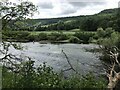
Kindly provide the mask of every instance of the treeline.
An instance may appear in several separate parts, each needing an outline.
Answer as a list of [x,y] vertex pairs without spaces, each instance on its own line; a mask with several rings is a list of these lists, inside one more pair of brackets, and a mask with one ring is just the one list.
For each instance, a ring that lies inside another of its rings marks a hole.
[[119,19],[118,17],[115,13],[114,15],[112,14],[107,14],[109,15],[102,14],[102,15],[86,16],[81,18],[77,20],[67,21],[66,22],[60,21],[58,23],[52,24],[45,26],[40,25],[34,29],[36,30],[34,31],[40,31],[55,30],[69,30],[79,28],[80,30],[87,31],[95,31],[98,29],[96,28],[103,27],[101,28],[105,29],[109,27],[113,27],[112,28],[116,30],[114,31],[119,31],[120,33],[120,23],[119,25],[120,21],[120,17]]
[[68,30],[75,29],[79,27],[78,22],[80,21],[70,21],[66,22],[60,21],[58,23],[52,24],[45,26],[40,25],[37,27],[36,27],[35,31],[41,31],[54,30],[59,30],[57,31],[62,30]]
[[[17,25],[14,25],[14,27],[17,26],[17,28],[19,28],[18,30],[36,31],[43,31],[58,30],[58,31],[61,30],[69,30],[79,28],[80,30],[87,31],[95,31],[98,29],[96,28],[103,27],[101,28],[105,29],[109,27],[112,27],[115,31],[119,31],[120,33],[120,26],[119,9],[112,9],[109,11],[110,10],[105,10],[98,14],[86,16],[82,16],[76,17],[76,20],[75,18],[69,19],[66,18],[66,20],[64,19],[55,19],[57,21],[54,23],[43,25],[43,21],[33,25],[32,27],[30,23],[30,25],[30,27],[28,23],[28,25],[25,25],[27,23],[23,24],[26,26],[24,27],[22,27],[23,25],[20,25],[20,23]],[[52,18],[51,20],[50,18],[50,22],[52,22]],[[31,21],[35,21],[33,20],[31,20]],[[14,29],[16,30],[15,27]],[[53,20],[54,22],[54,18]],[[29,21],[30,22],[30,19]],[[45,24],[45,21],[44,22]]]

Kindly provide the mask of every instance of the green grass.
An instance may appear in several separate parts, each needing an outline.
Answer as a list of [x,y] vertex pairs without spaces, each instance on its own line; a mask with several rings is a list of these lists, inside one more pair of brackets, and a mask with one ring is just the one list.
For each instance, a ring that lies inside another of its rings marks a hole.
[[[29,33],[31,33],[31,35],[37,35],[41,33],[45,33],[49,35],[52,33],[57,33],[59,31],[34,31]],[[72,35],[76,33],[72,31],[63,31],[63,34]]]
[[[50,35],[52,33],[57,33],[59,31],[57,30],[54,30],[50,31],[34,31],[29,33],[32,35],[37,35],[41,33],[44,33]],[[69,31],[63,30],[62,29],[63,34],[70,35],[74,35],[76,33],[74,32],[79,32],[81,30],[77,29],[73,29]],[[91,33],[95,33],[97,32],[91,31],[83,31],[86,32]]]

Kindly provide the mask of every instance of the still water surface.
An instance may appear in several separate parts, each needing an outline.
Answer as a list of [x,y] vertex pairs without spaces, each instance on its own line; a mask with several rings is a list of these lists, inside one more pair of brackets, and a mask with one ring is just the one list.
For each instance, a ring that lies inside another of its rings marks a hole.
[[[38,42],[32,43],[34,42],[30,42],[28,43],[22,43],[20,44],[24,47],[23,50],[15,50],[14,48],[10,48],[10,52],[16,55],[20,55],[21,57],[28,56],[33,60],[35,61],[35,65],[38,66],[38,65],[44,63],[42,62],[46,62],[46,64],[52,67],[53,67],[54,71],[59,72],[61,72],[61,70],[65,70],[69,68],[70,66],[67,61],[65,56],[62,52],[62,49],[65,52],[69,59],[69,60],[73,67],[75,69],[81,74],[85,74],[89,72],[93,72],[94,73],[99,74],[103,72],[103,67],[102,63],[99,59],[99,53],[94,53],[86,51],[86,49],[91,49],[98,48],[98,46],[94,44],[49,44],[51,43],[45,44],[41,44]],[[66,72],[63,74],[69,75],[75,73],[71,70]]]

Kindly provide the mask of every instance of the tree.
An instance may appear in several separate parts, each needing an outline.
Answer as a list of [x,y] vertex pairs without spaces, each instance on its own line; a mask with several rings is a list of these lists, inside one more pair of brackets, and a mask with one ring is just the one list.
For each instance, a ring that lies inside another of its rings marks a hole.
[[105,37],[105,30],[104,32],[103,28],[98,28],[97,31],[97,33],[96,33],[99,38],[104,37]]
[[[115,21],[114,27],[116,31],[120,32],[120,6],[117,10],[116,19],[116,23]],[[120,3],[120,2],[119,1],[119,3]]]
[[58,32],[59,30],[63,30],[64,28],[64,22],[60,21],[57,23],[57,28]]
[[[2,30],[5,30],[5,27],[12,21],[16,22],[17,21],[26,19],[27,17],[31,15],[32,16],[34,12],[38,11],[37,10],[37,7],[31,2],[26,1],[26,2],[21,1],[21,3],[17,5],[14,3],[8,1],[10,0],[5,0],[7,1],[1,1],[0,4],[1,4],[0,9],[2,17],[1,20],[2,18]],[[13,68],[11,68],[14,67],[15,68],[14,70],[16,69],[17,71],[18,67],[13,61],[15,60],[20,61],[21,61],[21,58],[17,58],[16,56],[11,54],[12,53],[8,53],[9,47],[12,45],[15,49],[19,49],[18,45],[14,44],[10,42],[7,42],[7,43],[3,41],[1,45],[0,43],[0,45],[2,49],[1,51],[0,49],[0,54],[4,56],[0,58],[0,62],[7,63],[8,63],[12,66],[12,67],[11,67],[10,67],[13,71]]]
[[7,1],[1,1],[2,6],[1,4],[0,9],[2,16],[2,30],[5,29],[6,25],[7,27],[7,23],[8,25],[10,21],[14,21],[15,22],[19,20],[23,20],[30,16],[33,16],[33,13],[37,11],[37,7],[31,2],[25,1],[26,2],[21,1],[20,4],[17,5],[17,4],[10,2],[8,1],[10,0],[5,0]]
[[96,31],[98,27],[98,23],[96,19],[94,18],[87,18],[87,19],[82,22],[84,23],[81,23],[80,29],[84,30],[85,31]]
[[105,19],[101,21],[99,25],[99,27],[103,27],[101,28],[105,29],[109,26],[108,25],[109,20],[105,18],[103,18]]
[[104,57],[103,58],[104,62],[106,59],[107,65],[106,63],[107,69],[106,67],[106,72],[108,79],[108,88],[112,89],[111,90],[115,89],[116,90],[117,90],[116,87],[117,89],[117,85],[119,87],[120,76],[120,44],[119,46],[120,40],[120,36],[118,32],[113,32],[113,34],[112,32],[110,36],[112,37],[110,37],[104,38],[104,39],[100,41],[100,48],[102,49],[102,53]]
[[120,18],[117,18],[116,22],[114,26],[115,30],[119,32],[120,32]]

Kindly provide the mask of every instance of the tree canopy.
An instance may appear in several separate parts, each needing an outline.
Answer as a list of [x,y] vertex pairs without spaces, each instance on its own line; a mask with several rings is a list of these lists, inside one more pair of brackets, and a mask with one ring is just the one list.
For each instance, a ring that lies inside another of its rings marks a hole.
[[37,11],[37,7],[31,2],[27,1],[20,1],[20,3],[19,4],[11,2],[8,1],[10,0],[5,0],[7,1],[1,1],[0,4],[1,4],[0,8],[2,19],[2,28],[3,30],[10,21],[11,21],[15,22],[19,20],[19,21],[31,16],[33,16],[33,13]]

